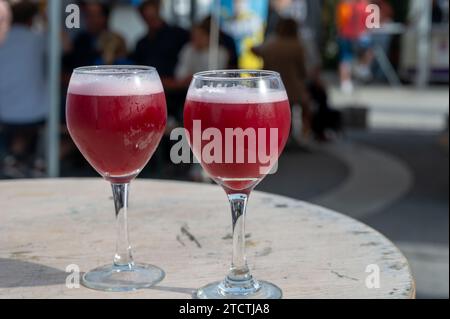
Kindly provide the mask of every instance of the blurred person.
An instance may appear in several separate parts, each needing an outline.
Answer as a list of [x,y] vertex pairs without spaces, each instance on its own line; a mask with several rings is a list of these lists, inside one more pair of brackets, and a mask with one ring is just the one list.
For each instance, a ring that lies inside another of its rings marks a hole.
[[160,14],[161,4],[161,0],[147,0],[140,5],[139,10],[141,16],[148,28],[148,32],[143,38],[138,41],[135,51],[133,55],[133,60],[138,64],[152,66],[156,68],[164,83],[165,78],[173,78],[179,54],[184,45],[189,41],[189,33],[184,29],[170,25],[164,21]]
[[138,41],[134,52],[131,59],[137,64],[151,66],[156,68],[161,78],[166,94],[169,119],[172,118],[179,122],[182,121],[182,110],[187,89],[175,79],[175,69],[178,62],[180,52],[184,46],[189,40],[189,32],[179,27],[170,25],[161,16],[161,0],[145,0],[139,7],[139,11],[142,18],[148,28],[147,34]]
[[[198,72],[209,70],[210,39],[211,19],[207,19],[202,22],[193,26],[191,30],[191,40],[183,48],[180,54],[180,58],[175,70],[175,80],[179,86],[187,90],[194,74]],[[220,39],[219,42],[217,65],[217,69],[226,69],[229,65],[229,52],[224,45],[220,45]],[[192,165],[188,174],[191,180],[195,181],[206,182],[210,180],[200,165]]]
[[305,62],[305,50],[299,38],[297,21],[291,18],[283,18],[278,21],[275,33],[261,46],[253,48],[254,53],[262,57],[265,69],[276,71],[280,74],[286,89],[291,106],[300,105],[302,110],[302,124],[303,136],[307,137],[311,131],[311,125],[312,117],[310,106],[310,100],[306,85],[307,79],[307,70]]
[[334,135],[342,132],[342,117],[341,112],[330,107],[329,100],[326,84],[321,77],[318,69],[316,69],[312,75],[308,84],[308,92],[310,96],[313,111],[312,122],[312,130],[316,139],[321,142],[326,142],[330,140],[330,133],[334,133]]
[[82,158],[69,135],[65,123],[65,101],[68,85],[73,69],[83,66],[94,65],[119,64],[132,64],[130,60],[127,58],[128,54],[125,42],[122,36],[110,30],[108,25],[110,14],[110,5],[100,1],[81,1],[80,4],[83,16],[84,28],[75,34],[73,41],[67,32],[63,32],[61,38],[63,51],[62,64],[61,107],[61,134],[60,157],[65,161],[62,163],[75,162],[77,166],[84,165]]
[[314,37],[309,28],[305,28],[303,23],[299,23],[299,36],[305,50],[305,62],[307,74],[306,89],[309,96],[309,101],[311,116],[311,129],[316,139],[321,142],[325,142],[330,140],[331,133],[340,133],[342,130],[342,124],[341,113],[330,106],[328,94],[328,87],[326,82],[322,76],[322,63],[320,50]]
[[2,0],[0,0],[0,45],[1,45],[5,38],[10,27],[11,19],[11,14],[9,5],[6,1]]
[[143,21],[147,26],[148,32],[137,43],[134,52],[131,57],[134,62],[141,65],[145,65],[155,67],[159,74],[165,90],[166,96],[168,116],[168,123],[166,133],[162,140],[158,149],[152,159],[151,167],[159,167],[163,170],[173,169],[176,170],[177,166],[172,164],[169,155],[173,142],[169,137],[170,130],[182,123],[183,115],[182,111],[187,90],[184,85],[175,79],[175,69],[178,62],[180,52],[184,46],[189,40],[189,32],[179,27],[168,24],[161,15],[161,0],[144,0],[139,7],[139,12]]
[[128,56],[126,42],[124,38],[118,34],[110,32],[104,32],[99,38],[98,45],[99,43],[100,58],[96,60],[95,65],[128,65],[132,64],[132,61],[128,59]]
[[[371,48],[371,39],[367,31],[366,22],[369,13],[365,11],[369,3],[367,0],[341,0],[337,7],[337,14],[338,42],[340,54],[340,59],[339,72],[341,85],[341,89],[346,93],[353,93],[352,70],[361,80],[368,81],[371,77],[370,68],[373,58],[373,54]],[[355,64],[355,55],[357,60]]]
[[103,56],[101,41],[106,38],[121,37],[108,29],[108,23],[110,12],[110,6],[104,3],[95,1],[91,1],[87,2],[82,2],[82,9],[86,23],[85,29],[79,32],[75,37],[71,46],[72,49],[64,56],[63,60],[65,65],[64,68],[70,72],[74,68],[82,66],[93,65],[104,57]]
[[[328,132],[331,131],[338,134],[342,129],[340,112],[331,108],[329,101],[327,89],[327,85],[322,77],[322,62],[320,56],[320,51],[313,38],[310,37],[310,33],[305,31],[302,24],[297,22],[298,34],[298,38],[302,45],[304,51],[305,79],[304,84],[306,92],[304,92],[307,101],[308,111],[307,118],[302,121],[311,126],[311,130],[315,138],[319,141],[329,141],[329,136]],[[276,24],[274,32],[276,32],[278,24]],[[278,21],[283,18],[279,15]]]
[[444,22],[444,12],[441,5],[439,0],[432,0],[432,24],[440,24]]
[[300,30],[300,38],[305,49],[305,61],[307,73],[307,91],[309,95],[312,121],[311,126],[312,131],[317,141],[324,142],[329,141],[331,135],[328,133],[338,134],[342,132],[342,118],[341,113],[337,110],[332,108],[329,103],[328,90],[328,86],[322,75],[322,62],[319,49],[314,40],[310,37],[304,35],[302,27]]
[[[189,43],[184,46],[180,54],[180,58],[175,70],[175,81],[177,86],[187,91],[193,75],[198,72],[209,70],[210,38],[210,21],[205,20],[201,23],[193,26],[191,32],[191,39]],[[226,69],[229,65],[229,52],[225,47],[219,44],[217,69]],[[189,176],[194,181],[207,181],[208,179],[199,165],[193,165],[189,171]]]
[[[13,20],[11,28],[0,48],[0,122],[7,145],[8,155],[2,161],[4,174],[9,177],[29,177],[43,173],[42,160],[37,159],[37,146],[40,132],[46,120],[48,108],[47,83],[45,73],[46,42],[43,36],[32,31],[33,19],[38,11],[37,6],[33,3],[27,1],[13,4],[11,8]],[[29,170],[33,167],[40,170]]]
[[[206,24],[199,24],[193,26],[191,34],[191,41],[184,46],[180,54],[180,58],[175,71],[175,77],[180,83],[186,87],[188,87],[193,75],[198,72],[209,70],[209,56],[210,52],[209,48],[210,44],[210,27]],[[226,69],[229,63],[229,55],[225,47],[220,45],[218,52],[218,62],[217,69]]]

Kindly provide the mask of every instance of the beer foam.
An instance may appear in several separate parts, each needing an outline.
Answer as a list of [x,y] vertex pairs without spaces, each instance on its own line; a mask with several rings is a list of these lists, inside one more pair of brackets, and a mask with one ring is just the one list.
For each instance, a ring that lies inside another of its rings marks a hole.
[[202,102],[214,103],[237,104],[260,103],[272,103],[284,101],[288,99],[286,92],[283,90],[252,88],[242,86],[222,87],[217,87],[205,86],[201,88],[195,88],[191,87],[186,98],[193,101]]
[[148,78],[150,77],[128,76],[115,76],[109,75],[107,76],[103,75],[95,76],[84,74],[74,74],[71,79],[68,91],[68,93],[74,94],[94,96],[120,96],[143,95],[162,93],[163,89],[162,85],[159,79],[156,77]]

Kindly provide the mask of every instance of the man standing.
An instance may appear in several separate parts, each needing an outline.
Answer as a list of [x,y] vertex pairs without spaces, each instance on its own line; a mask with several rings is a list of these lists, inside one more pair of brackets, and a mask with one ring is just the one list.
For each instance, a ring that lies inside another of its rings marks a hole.
[[[179,58],[179,54],[186,43],[188,43],[190,37],[189,32],[181,28],[169,25],[161,16],[161,0],[146,0],[140,5],[139,10],[141,16],[148,28],[147,34],[141,39],[137,43],[132,59],[137,64],[155,67],[159,74],[165,89],[168,113],[168,119],[169,127],[175,126],[182,122],[183,114],[183,107],[187,89],[175,79],[175,71]],[[153,163],[152,167],[171,164],[170,158],[167,155],[173,142],[166,135],[152,159]]]
[[64,56],[64,67],[67,72],[71,73],[73,68],[90,65],[99,64],[98,61],[102,58],[101,45],[100,46],[101,40],[105,35],[115,35],[108,28],[108,23],[110,12],[110,6],[99,1],[93,1],[89,2],[83,3],[83,12],[86,23],[85,30],[81,31],[75,36],[72,47],[73,49]]
[[306,89],[307,70],[305,56],[305,51],[298,33],[298,24],[294,19],[290,18],[284,19],[279,20],[274,34],[268,38],[266,42],[261,46],[253,49],[256,54],[263,58],[265,69],[272,70],[280,73],[288,95],[291,106],[300,105],[302,112],[302,132],[304,137],[308,136],[311,132],[311,123],[312,117],[310,105],[310,97]]
[[48,109],[47,82],[45,76],[45,64],[46,42],[43,36],[32,31],[31,27],[34,18],[38,11],[35,3],[25,2],[19,2],[12,5],[13,24],[4,41],[0,46],[0,123],[3,128],[2,134],[6,142],[8,156],[2,161],[4,174],[10,177],[29,177],[30,169],[36,162],[36,149],[40,130],[46,120]]
[[164,81],[167,78],[173,78],[180,51],[189,40],[189,33],[182,28],[171,26],[164,21],[160,14],[161,4],[161,0],[148,0],[143,2],[139,8],[140,13],[142,18],[148,27],[148,32],[137,44],[133,59],[137,64],[146,65],[155,67]]

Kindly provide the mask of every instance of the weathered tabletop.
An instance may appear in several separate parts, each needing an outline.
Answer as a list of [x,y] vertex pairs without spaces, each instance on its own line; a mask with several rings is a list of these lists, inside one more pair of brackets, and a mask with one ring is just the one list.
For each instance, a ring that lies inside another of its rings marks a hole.
[[[85,288],[71,289],[66,288],[66,267],[70,264],[77,264],[82,272],[111,262],[115,240],[113,204],[109,184],[98,178],[0,182],[0,298],[190,298],[193,289],[223,278],[229,265],[231,250],[229,206],[223,191],[217,186],[185,183],[138,180],[132,184],[130,201],[129,226],[136,261],[156,264],[166,271],[166,280],[153,288],[124,293],[99,292]],[[285,298],[415,298],[414,282],[406,259],[393,244],[380,234],[363,224],[335,212],[303,202],[269,194],[256,192],[250,197],[247,227],[248,245],[247,252],[250,266],[255,276],[273,282],[282,288]],[[366,285],[367,265],[377,265],[380,270],[380,288],[369,289]]]

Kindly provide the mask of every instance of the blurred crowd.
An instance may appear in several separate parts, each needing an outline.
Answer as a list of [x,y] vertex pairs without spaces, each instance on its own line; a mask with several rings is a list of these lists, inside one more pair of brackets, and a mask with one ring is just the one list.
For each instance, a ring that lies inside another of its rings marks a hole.
[[[133,50],[128,50],[125,37],[109,28],[110,6],[104,2],[88,1],[79,2],[83,19],[83,28],[74,35],[62,31],[61,39],[63,44],[61,86],[61,162],[69,165],[82,166],[84,162],[68,136],[64,123],[65,94],[72,71],[76,67],[91,65],[129,64],[148,65],[155,67],[159,73],[165,89],[168,105],[169,121],[168,130],[182,124],[182,109],[189,84],[194,73],[209,69],[210,29],[216,22],[211,16],[195,23],[189,31],[169,23],[161,16],[161,0],[146,0],[138,8],[140,16],[148,31],[137,43]],[[39,9],[33,2],[21,1],[8,5],[5,0],[0,0],[0,162],[2,176],[11,178],[44,176],[45,171],[43,159],[44,150],[43,131],[47,116],[48,94],[46,76],[46,37],[33,29]],[[264,68],[277,71],[281,74],[292,106],[300,109],[302,138],[314,138],[320,141],[328,141],[335,133],[339,133],[342,125],[340,113],[329,106],[327,85],[322,77],[322,64],[319,49],[314,41],[307,42],[303,29],[296,19],[280,14],[271,6],[265,43],[252,49],[253,53],[261,57],[264,62]],[[337,42],[339,46],[339,73],[342,91],[351,93],[353,89],[353,76],[362,81],[369,81],[381,75],[374,62],[372,49],[376,44],[387,51],[390,44],[390,36],[385,34],[373,36],[367,32],[366,24],[368,0],[341,0],[336,8]],[[224,30],[220,30],[217,69],[238,68],[238,54],[235,41]],[[171,143],[167,136],[154,160],[160,171],[172,170],[168,156]],[[393,19],[393,9],[386,0],[373,0],[381,9],[381,24],[387,23]],[[433,19],[439,19],[439,11],[433,10]],[[290,142],[295,145],[299,139],[294,135]],[[45,15],[40,22],[45,26]]]

